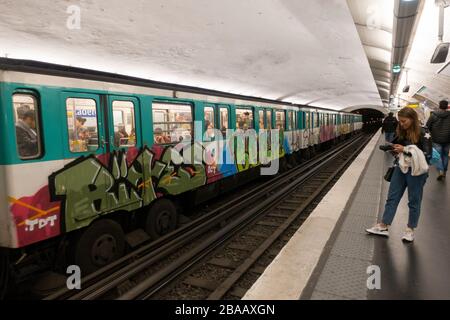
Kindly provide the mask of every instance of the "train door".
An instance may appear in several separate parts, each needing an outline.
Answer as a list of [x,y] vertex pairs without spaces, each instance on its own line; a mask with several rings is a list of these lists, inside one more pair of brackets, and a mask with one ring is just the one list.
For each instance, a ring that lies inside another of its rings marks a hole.
[[287,127],[288,135],[289,145],[291,149],[290,151],[291,153],[295,151],[296,147],[295,135],[296,131],[296,124],[295,111],[291,110],[290,110],[288,111],[287,112],[287,123],[288,121]]
[[219,144],[220,138],[216,136],[217,129],[220,128],[220,124],[218,115],[219,109],[217,105],[211,104],[206,104],[203,109],[203,137],[202,139],[204,148],[205,156],[204,160],[206,163],[208,181],[214,181],[215,177],[219,176],[221,174],[219,166],[220,156],[221,149]]
[[271,136],[272,132],[271,131],[273,128],[272,113],[272,109],[268,108],[261,108],[259,111],[259,127],[260,131],[262,129],[266,130],[266,132],[264,136],[266,140],[266,145],[267,153],[268,157],[270,155],[271,145]]
[[229,106],[225,105],[220,105],[218,106],[217,117],[217,123],[219,124],[219,128],[221,132],[224,139],[226,139],[227,130],[230,129],[230,121]]
[[305,148],[310,146],[311,142],[311,130],[310,123],[311,125],[310,112],[308,111],[304,111],[304,129],[303,133],[304,145]]
[[108,192],[107,201],[109,211],[116,210],[124,210],[129,211],[134,210],[143,205],[142,201],[145,197],[145,187],[151,179],[149,171],[144,169],[151,164],[145,164],[144,153],[141,152],[142,148],[142,144],[140,122],[140,107],[139,100],[133,97],[108,95],[104,113],[105,117],[105,135],[107,136],[106,151],[109,156],[109,165],[110,175],[106,178],[114,181],[107,181],[108,184],[112,184],[111,192]]
[[[227,140],[227,131],[230,127],[229,106],[225,105],[205,104],[203,111],[204,111],[203,124],[204,130],[203,130],[206,154],[208,167],[207,174],[210,181],[215,177],[219,177],[220,175],[227,176],[233,173],[233,167],[226,164],[235,163],[230,160],[231,154],[229,148],[229,144]],[[218,137],[219,131],[221,136],[222,137]]]
[[65,215],[64,219],[66,231],[70,231],[88,225],[91,220],[103,212],[108,210],[106,195],[113,181],[107,181],[110,175],[107,167],[107,163],[102,156],[108,151],[105,137],[104,112],[100,95],[75,92],[63,92],[61,96],[63,107],[63,115],[65,119],[61,133],[64,141],[67,141],[64,148],[65,167],[51,176],[51,187],[56,195],[65,199],[64,210]]
[[233,175],[236,169],[234,162],[233,155],[231,148],[231,143],[229,139],[227,141],[227,130],[231,130],[231,121],[230,106],[226,105],[218,105],[216,108],[216,120],[218,124],[218,128],[222,135],[223,140],[222,151],[222,158],[220,159],[219,168],[220,173],[225,177]]
[[299,149],[298,132],[298,121],[297,123],[298,118],[297,111],[293,110],[295,111],[290,111],[290,127],[292,140],[291,144],[292,148],[292,151],[296,151]]

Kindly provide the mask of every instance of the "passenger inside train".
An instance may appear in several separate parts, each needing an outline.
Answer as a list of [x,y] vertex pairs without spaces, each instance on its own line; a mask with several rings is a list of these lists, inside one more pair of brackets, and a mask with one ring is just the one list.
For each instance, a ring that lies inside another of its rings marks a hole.
[[30,109],[28,105],[22,105],[17,111],[18,119],[16,123],[16,132],[18,149],[20,156],[25,158],[36,155],[38,151],[37,134],[35,130],[35,113]]

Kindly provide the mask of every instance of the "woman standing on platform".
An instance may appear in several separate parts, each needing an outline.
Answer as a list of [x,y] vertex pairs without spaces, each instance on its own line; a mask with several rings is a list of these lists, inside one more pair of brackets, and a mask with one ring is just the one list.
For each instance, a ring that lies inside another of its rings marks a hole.
[[[414,239],[414,230],[418,224],[420,213],[423,191],[424,186],[428,176],[428,167],[425,163],[429,163],[432,153],[432,145],[430,136],[420,125],[417,113],[411,108],[402,108],[398,114],[399,122],[396,132],[396,136],[392,142],[393,152],[396,158],[396,164],[400,158],[401,165],[396,165],[392,175],[389,190],[382,221],[371,228],[366,229],[367,233],[385,236],[389,236],[388,228],[391,225],[397,210],[398,205],[407,187],[408,189],[408,198],[409,214],[408,225],[402,238],[403,241],[412,242]],[[415,153],[408,159],[403,155],[406,151]],[[416,159],[421,159],[425,160],[424,168],[419,168],[421,162]],[[408,167],[407,164],[415,161],[417,162]],[[416,172],[426,172],[419,175]]]

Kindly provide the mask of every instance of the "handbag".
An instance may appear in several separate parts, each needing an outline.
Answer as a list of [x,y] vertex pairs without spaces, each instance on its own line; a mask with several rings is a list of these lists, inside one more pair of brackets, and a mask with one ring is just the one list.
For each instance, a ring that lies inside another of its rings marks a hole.
[[437,166],[441,160],[441,154],[437,149],[433,148],[432,149],[432,157],[429,164]]
[[384,177],[384,179],[388,182],[390,182],[393,174],[394,172],[395,167],[392,167],[388,168],[388,169]]

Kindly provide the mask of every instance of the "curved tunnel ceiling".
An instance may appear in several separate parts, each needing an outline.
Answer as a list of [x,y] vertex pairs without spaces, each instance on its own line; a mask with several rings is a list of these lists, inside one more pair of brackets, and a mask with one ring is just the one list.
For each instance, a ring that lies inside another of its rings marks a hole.
[[[394,0],[347,0],[350,9],[362,43],[370,65],[373,76],[376,82],[379,93],[386,109],[389,101],[390,93],[389,86],[391,82],[391,67],[393,20],[394,4]],[[388,90],[386,91],[386,84],[388,84]]]
[[[402,90],[406,84],[406,71],[402,72],[397,93],[400,95],[401,101],[420,101],[427,100],[430,106],[436,107],[440,100],[445,99],[450,99],[450,54],[448,55],[446,63],[438,64],[431,64],[430,61],[438,42],[438,19],[439,9],[434,0],[425,0],[424,7],[419,22],[410,53],[405,66],[405,70],[408,70],[408,82],[411,90],[407,93],[403,93]],[[445,9],[445,21],[443,42],[450,42],[450,6]],[[449,6],[450,1],[446,1]]]
[[[360,106],[383,107],[384,91],[378,90],[375,80],[386,82],[387,73],[374,77],[371,71],[372,61],[366,57],[366,52],[383,63],[390,47],[383,48],[379,43],[367,44],[365,53],[346,0],[252,0],[242,1],[204,0],[155,0],[151,1],[137,0],[119,1],[101,0],[80,2],[80,29],[68,29],[65,24],[72,13],[66,13],[71,2],[43,0],[39,1],[24,1],[0,0],[0,56],[5,57],[35,60],[112,72],[149,79],[201,87],[234,93],[311,105],[339,110]],[[380,37],[388,37],[385,31],[380,31]],[[383,73],[386,69],[381,65],[380,69]]]

